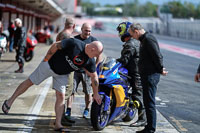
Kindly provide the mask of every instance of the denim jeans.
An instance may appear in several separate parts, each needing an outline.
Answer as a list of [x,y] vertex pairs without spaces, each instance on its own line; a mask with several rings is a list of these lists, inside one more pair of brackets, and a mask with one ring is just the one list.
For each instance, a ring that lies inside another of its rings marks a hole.
[[158,73],[153,73],[155,74],[147,75],[141,75],[141,79],[143,90],[143,100],[145,108],[147,120],[147,125],[145,126],[145,130],[146,130],[151,133],[151,132],[155,132],[156,128],[156,110],[155,101],[156,103],[155,99],[157,88],[158,83],[160,79],[160,74]]
[[12,37],[9,38],[10,43],[9,48],[9,52],[12,52],[13,50],[14,38]]

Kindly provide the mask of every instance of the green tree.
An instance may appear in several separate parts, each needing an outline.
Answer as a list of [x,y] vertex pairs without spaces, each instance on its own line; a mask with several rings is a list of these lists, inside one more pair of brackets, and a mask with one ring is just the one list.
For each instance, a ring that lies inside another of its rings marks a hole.
[[197,13],[196,14],[197,10],[195,7],[195,5],[189,2],[184,2],[184,4],[183,4],[179,1],[172,1],[174,2],[169,2],[163,5],[161,9],[161,12],[166,13],[170,13],[174,16],[172,17],[179,18],[185,18],[196,17]]
[[196,8],[195,8],[194,4],[186,2],[184,4],[185,9],[184,7],[185,10],[182,12],[185,14],[183,14],[186,18],[195,17]]
[[125,3],[123,7],[123,13],[124,11],[123,15],[126,16],[139,16],[139,7],[140,9],[139,5],[140,7],[139,2],[138,0],[135,0],[132,2],[125,0]]
[[91,1],[84,1],[86,2],[81,1],[81,6],[86,9],[86,13],[89,15],[95,15],[94,12],[94,8],[96,7],[100,7],[100,4],[98,3],[94,3],[96,4],[89,2]]
[[185,9],[181,2],[179,1],[172,1],[174,2],[169,2],[168,4],[170,11],[173,15],[173,17],[180,18],[182,18],[184,14],[184,9]]
[[150,2],[147,2],[147,3],[141,6],[140,9],[140,16],[143,17],[157,17],[157,7],[158,9],[157,5],[154,4]]
[[195,18],[200,18],[200,3],[199,3],[196,8],[195,13]]

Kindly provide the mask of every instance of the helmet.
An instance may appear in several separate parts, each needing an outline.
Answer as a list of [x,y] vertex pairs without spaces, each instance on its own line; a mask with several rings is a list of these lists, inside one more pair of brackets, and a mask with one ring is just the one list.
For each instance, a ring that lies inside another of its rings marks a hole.
[[118,33],[119,31],[119,36],[120,36],[122,41],[124,42],[125,40],[124,41],[125,37],[129,37],[130,35],[128,31],[129,28],[131,24],[130,22],[123,22],[119,24],[117,28]]

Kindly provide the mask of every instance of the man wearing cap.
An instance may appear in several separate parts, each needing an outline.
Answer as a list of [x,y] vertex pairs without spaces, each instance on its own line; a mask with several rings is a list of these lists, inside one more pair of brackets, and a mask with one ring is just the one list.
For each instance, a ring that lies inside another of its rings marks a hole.
[[[69,17],[67,19],[66,17],[64,29],[59,33],[58,34],[56,38],[56,41],[60,41],[71,37],[73,32],[75,28],[75,22],[73,18]],[[68,76],[68,83],[66,87],[65,99],[69,99],[67,98],[71,95],[73,88],[73,82],[74,72],[71,72]],[[63,113],[62,119],[61,121],[62,125],[71,126],[73,125],[71,124],[76,122],[72,120],[65,119],[65,114]]]

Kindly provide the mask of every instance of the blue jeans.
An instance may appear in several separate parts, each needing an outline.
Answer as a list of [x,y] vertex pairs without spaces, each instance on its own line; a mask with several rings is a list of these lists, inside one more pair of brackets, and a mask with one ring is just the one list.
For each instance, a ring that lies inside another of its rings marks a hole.
[[12,52],[13,50],[14,38],[15,37],[10,37],[9,39],[10,43],[9,48],[9,52]]
[[160,79],[160,74],[158,73],[153,73],[155,74],[147,75],[141,75],[141,79],[143,90],[143,100],[145,108],[147,120],[147,125],[145,126],[145,130],[146,130],[151,133],[151,132],[155,132],[156,128],[156,110],[155,101],[156,103],[155,99],[157,88],[158,83]]

